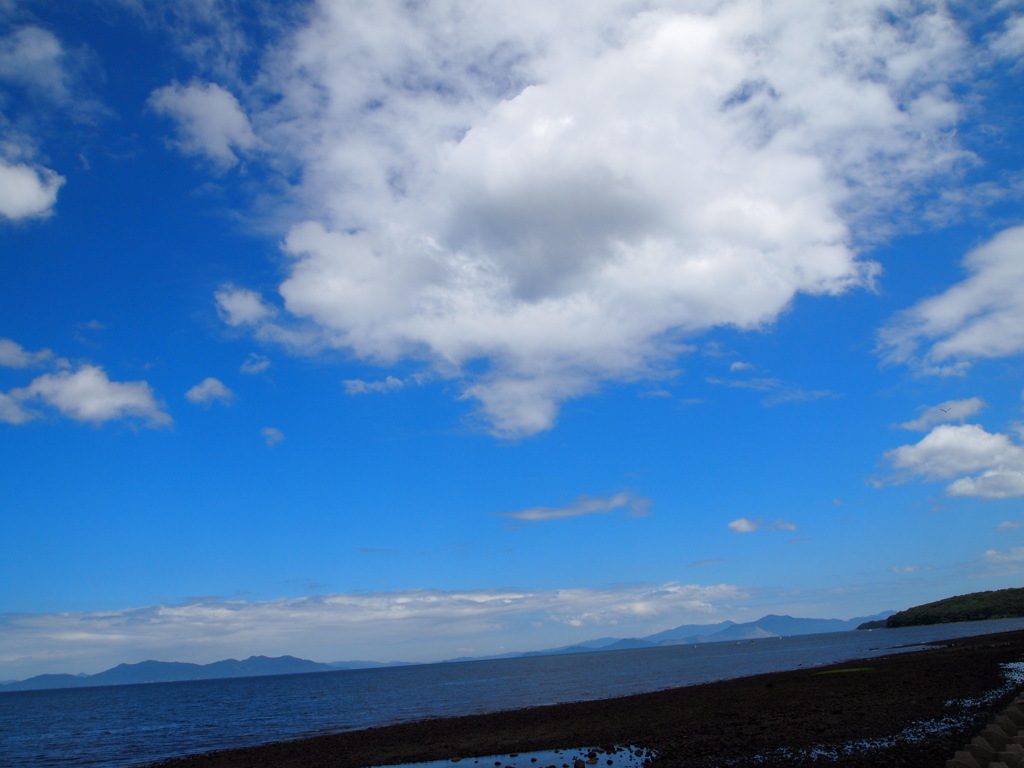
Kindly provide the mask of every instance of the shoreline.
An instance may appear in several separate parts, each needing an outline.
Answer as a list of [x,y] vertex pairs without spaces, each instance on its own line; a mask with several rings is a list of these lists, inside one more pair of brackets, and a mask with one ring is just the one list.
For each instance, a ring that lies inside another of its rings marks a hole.
[[149,765],[164,768],[350,768],[592,746],[631,746],[655,751],[654,768],[719,768],[723,766],[901,766],[908,768],[943,766],[1017,694],[1017,684],[1008,684],[1003,665],[1024,660],[1024,630],[1009,632],[928,643],[926,649],[814,667],[744,677],[610,699],[550,705],[460,717],[431,719],[185,756]]

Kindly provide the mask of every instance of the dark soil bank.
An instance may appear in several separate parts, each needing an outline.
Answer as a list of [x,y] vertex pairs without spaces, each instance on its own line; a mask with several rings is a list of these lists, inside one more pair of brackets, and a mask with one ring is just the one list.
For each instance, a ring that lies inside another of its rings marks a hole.
[[[1003,664],[1024,660],[1024,631],[935,643],[931,648],[843,664],[761,675],[600,701],[554,705],[491,714],[431,720],[203,754],[163,763],[166,768],[349,768],[405,762],[589,746],[635,745],[657,751],[653,768],[724,768],[728,766],[839,766],[939,768],[1000,712],[1019,691],[1007,684]],[[946,722],[944,728],[920,728],[920,723]]]

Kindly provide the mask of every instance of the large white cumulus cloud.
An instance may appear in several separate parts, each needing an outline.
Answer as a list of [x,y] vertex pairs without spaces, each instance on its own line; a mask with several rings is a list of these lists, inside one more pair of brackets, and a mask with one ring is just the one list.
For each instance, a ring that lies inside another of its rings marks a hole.
[[260,86],[275,97],[250,122],[262,145],[283,151],[279,161],[302,172],[295,191],[307,215],[283,241],[291,261],[280,291],[288,316],[262,312],[250,322],[264,338],[347,349],[382,364],[409,357],[424,360],[444,376],[459,377],[491,430],[505,436],[527,435],[552,427],[561,404],[602,384],[650,375],[678,354],[682,336],[722,324],[752,329],[771,323],[798,293],[835,294],[870,284],[876,266],[858,257],[857,247],[882,223],[880,211],[907,203],[923,181],[951,171],[965,158],[954,138],[960,110],[947,86],[967,57],[959,30],[938,5],[880,0],[768,3],[757,0],[562,4],[440,1],[423,4],[322,2],[310,23],[270,58]]

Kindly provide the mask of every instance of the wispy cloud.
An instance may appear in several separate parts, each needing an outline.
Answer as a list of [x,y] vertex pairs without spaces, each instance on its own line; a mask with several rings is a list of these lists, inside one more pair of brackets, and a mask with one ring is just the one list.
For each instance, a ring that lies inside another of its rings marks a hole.
[[405,382],[397,377],[391,376],[387,376],[384,380],[374,381],[368,381],[357,379],[345,380],[343,383],[346,393],[352,395],[375,393],[383,393],[399,391],[405,387]]
[[792,403],[811,402],[824,399],[840,399],[842,395],[831,390],[805,390],[797,388],[785,388],[779,392],[766,398],[764,402],[766,406],[772,406]]
[[938,424],[959,421],[971,417],[987,406],[981,398],[975,397],[970,399],[956,400],[949,400],[934,406],[924,409],[918,417],[913,420],[900,424],[900,428],[916,431],[926,431]]
[[1018,546],[1005,550],[988,550],[984,553],[983,558],[987,562],[995,564],[1024,563],[1024,546]]
[[660,388],[643,392],[640,396],[646,398],[672,398],[672,393],[666,389]]
[[531,522],[607,513],[623,508],[632,517],[643,517],[648,515],[653,502],[647,498],[624,491],[608,497],[602,497],[586,495],[579,495],[573,503],[560,507],[535,507],[513,512],[499,513],[500,515],[518,520]]
[[218,312],[222,320],[230,326],[255,326],[276,315],[276,309],[264,301],[259,294],[249,289],[241,288],[229,284],[221,287],[214,295]]
[[779,378],[771,377],[757,377],[746,379],[724,379],[717,377],[708,377],[707,382],[714,385],[736,388],[768,393],[762,402],[767,406],[774,406],[789,403],[809,402],[822,399],[834,399],[842,396],[830,390],[807,390],[789,385]]
[[279,429],[272,427],[265,427],[261,429],[261,433],[267,446],[271,447],[285,440],[285,434]]
[[24,424],[38,418],[39,413],[25,407],[20,400],[0,392],[0,423],[4,423],[14,425]]
[[218,379],[212,377],[208,377],[185,392],[186,398],[193,403],[203,405],[208,405],[214,402],[228,404],[234,399],[234,393]]
[[892,572],[898,574],[908,574],[923,571],[932,570],[932,566],[924,565],[906,565],[902,566],[896,566],[891,569]]
[[707,377],[707,382],[714,385],[735,388],[746,389],[765,392],[777,390],[783,386],[782,380],[777,378],[761,377],[746,379],[724,379],[717,377]]
[[0,338],[0,366],[15,368],[27,368],[37,366],[53,358],[53,353],[48,349],[43,349],[33,352],[26,351],[20,344],[6,338]]
[[880,333],[879,351],[888,362],[909,364],[921,373],[941,375],[959,375],[965,373],[973,361],[1019,354],[1024,348],[1024,262],[1020,257],[1024,244],[1024,225],[1004,230],[966,255],[963,261],[968,277],[938,295],[927,298],[895,317]]
[[796,525],[783,519],[778,519],[769,522],[759,518],[755,519],[741,517],[727,524],[729,528],[736,533],[750,533],[763,530],[766,531],[794,531],[798,530]]
[[243,373],[251,375],[262,373],[270,367],[271,363],[268,357],[254,353],[250,353],[241,365],[239,370]]

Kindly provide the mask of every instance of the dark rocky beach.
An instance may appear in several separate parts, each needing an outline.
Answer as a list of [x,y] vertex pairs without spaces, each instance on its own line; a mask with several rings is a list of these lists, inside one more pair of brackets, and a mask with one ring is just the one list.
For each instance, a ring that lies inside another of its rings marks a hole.
[[1020,684],[1009,679],[1004,665],[1024,660],[1024,631],[937,642],[927,648],[834,665],[779,672],[605,700],[563,704],[453,718],[435,719],[195,755],[160,763],[165,768],[344,768],[591,746],[631,745],[656,751],[652,767],[717,768],[745,766],[878,766],[914,768],[941,767],[1000,713],[1018,693]]

